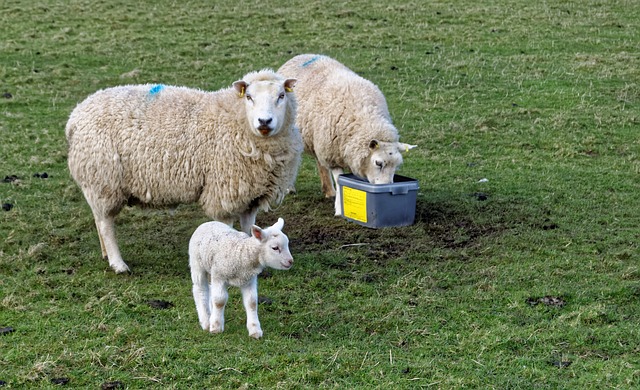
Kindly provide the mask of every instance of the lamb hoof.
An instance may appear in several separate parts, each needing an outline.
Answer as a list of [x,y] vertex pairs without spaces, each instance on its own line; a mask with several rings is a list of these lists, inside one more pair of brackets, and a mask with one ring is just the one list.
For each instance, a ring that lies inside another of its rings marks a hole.
[[249,336],[255,339],[260,339],[262,337],[263,333],[262,331],[256,331],[258,332],[251,333]]
[[215,323],[211,325],[209,329],[209,332],[213,334],[221,333],[223,332],[223,328],[219,323]]
[[131,272],[129,268],[126,264],[122,263],[124,264],[118,265],[112,264],[111,266],[112,268],[115,272],[117,274],[129,273],[130,274]]

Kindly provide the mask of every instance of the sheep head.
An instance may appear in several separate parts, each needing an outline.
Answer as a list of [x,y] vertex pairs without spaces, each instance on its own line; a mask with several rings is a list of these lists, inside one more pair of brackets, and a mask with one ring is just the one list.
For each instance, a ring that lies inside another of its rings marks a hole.
[[260,263],[264,266],[281,270],[288,270],[293,264],[293,258],[289,250],[288,244],[289,242],[288,238],[282,231],[284,224],[284,220],[280,217],[277,222],[272,226],[265,229],[262,229],[256,225],[253,225],[251,231],[252,236],[260,242],[261,250]]
[[234,82],[233,86],[238,93],[239,98],[244,99],[247,119],[252,132],[257,136],[262,137],[269,137],[278,134],[286,124],[287,120],[287,110],[295,110],[295,105],[289,104],[288,100],[292,99],[290,95],[296,82],[296,79],[285,79],[271,71],[267,70],[249,73],[241,80]]
[[373,184],[385,184],[392,183],[396,170],[400,167],[403,162],[402,154],[418,146],[399,142],[385,142],[374,139],[369,142],[370,153],[365,169],[364,175],[369,182]]

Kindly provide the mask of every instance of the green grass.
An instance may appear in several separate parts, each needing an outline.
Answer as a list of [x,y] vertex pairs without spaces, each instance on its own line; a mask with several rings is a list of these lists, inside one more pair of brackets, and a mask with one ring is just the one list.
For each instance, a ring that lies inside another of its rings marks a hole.
[[[640,9],[635,1],[530,2],[522,0],[351,2],[272,1],[270,5],[246,1],[139,2],[31,1],[4,0],[0,6],[0,95],[0,121],[0,178],[16,174],[21,180],[0,185],[0,202],[13,204],[11,211],[0,211],[0,326],[15,330],[0,336],[0,379],[9,388],[57,388],[55,378],[68,378],[67,388],[92,388],[118,381],[122,388],[501,388],[634,388],[640,386],[640,73]],[[273,271],[260,280],[259,293],[273,302],[259,307],[265,337],[260,342],[247,337],[239,292],[232,289],[225,333],[214,336],[200,330],[191,294],[186,245],[193,230],[207,218],[193,205],[180,206],[176,214],[127,208],[118,218],[119,243],[132,275],[115,275],[102,259],[90,209],[67,171],[64,124],[75,105],[97,89],[127,83],[166,83],[213,90],[228,86],[248,71],[276,67],[300,52],[329,54],[377,84],[384,92],[403,141],[420,145],[408,154],[400,173],[420,180],[415,224],[411,227],[370,230],[333,216],[333,202],[321,196],[314,162],[305,156],[297,183],[298,192],[275,211],[258,215],[258,224],[269,225],[282,215],[296,262],[291,272]],[[156,299],[170,301],[174,306],[165,310],[152,309],[146,302]],[[537,300],[549,296],[561,299],[564,305],[548,305]],[[47,180],[32,176],[47,171]]]

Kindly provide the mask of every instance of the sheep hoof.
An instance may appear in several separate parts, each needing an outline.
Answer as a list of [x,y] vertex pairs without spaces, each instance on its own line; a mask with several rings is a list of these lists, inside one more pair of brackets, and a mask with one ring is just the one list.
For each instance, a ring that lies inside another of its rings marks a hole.
[[209,330],[211,334],[222,333],[224,329],[224,328],[219,321],[214,321],[214,322],[210,324]]
[[262,331],[256,331],[258,332],[251,333],[249,336],[255,339],[260,339],[262,337],[263,333]]
[[116,273],[117,274],[121,274],[126,273],[131,274],[131,272],[129,268],[126,264],[121,264],[123,265],[111,265],[111,266]]

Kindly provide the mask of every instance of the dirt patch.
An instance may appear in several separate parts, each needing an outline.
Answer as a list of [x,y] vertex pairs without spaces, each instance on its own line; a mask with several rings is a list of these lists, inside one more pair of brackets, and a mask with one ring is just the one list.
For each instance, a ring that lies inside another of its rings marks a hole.
[[57,378],[53,378],[49,381],[53,384],[56,385],[63,386],[67,385],[70,381],[70,379],[65,377],[61,377]]
[[367,257],[375,259],[400,258],[410,253],[430,251],[436,248],[457,249],[475,246],[480,238],[500,233],[505,230],[505,224],[491,225],[483,225],[476,223],[468,216],[447,205],[418,202],[415,223],[411,226],[375,229],[367,228],[334,216],[303,215],[289,216],[284,228],[290,239],[290,246],[293,253],[321,252],[330,249],[341,249],[364,252]]
[[168,309],[174,306],[173,303],[167,301],[161,300],[149,300],[151,301],[147,301],[147,303],[151,308],[156,309],[162,310],[164,309]]
[[5,177],[2,181],[5,183],[11,183],[19,180],[19,177],[16,175],[7,175],[9,176],[5,176]]
[[14,328],[10,327],[4,327],[0,328],[0,335],[4,335],[12,333],[15,331]]
[[534,298],[532,297],[527,299],[526,302],[531,306],[535,306],[539,304],[544,304],[545,306],[558,307],[562,307],[566,305],[565,299],[561,297],[551,296],[547,296],[539,298]]
[[[284,229],[290,240],[291,253],[318,253],[330,250],[343,250],[373,260],[379,260],[403,258],[416,253],[427,253],[436,249],[453,250],[473,249],[481,246],[486,239],[503,235],[525,226],[549,230],[557,228],[548,218],[548,213],[536,211],[526,204],[518,205],[513,199],[497,200],[496,196],[480,201],[463,194],[457,197],[441,193],[440,198],[430,197],[418,197],[416,207],[414,225],[402,227],[390,227],[378,229],[367,228],[333,215],[333,201],[329,199],[298,196],[293,207],[282,210],[282,214],[287,216]],[[269,225],[274,217],[263,214],[258,216],[258,224]]]
[[106,382],[101,385],[101,389],[104,390],[110,390],[124,388],[124,384],[122,382],[118,381],[113,381],[109,382]]

